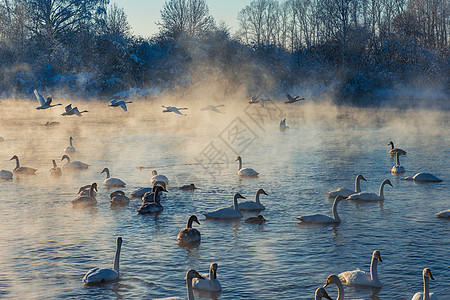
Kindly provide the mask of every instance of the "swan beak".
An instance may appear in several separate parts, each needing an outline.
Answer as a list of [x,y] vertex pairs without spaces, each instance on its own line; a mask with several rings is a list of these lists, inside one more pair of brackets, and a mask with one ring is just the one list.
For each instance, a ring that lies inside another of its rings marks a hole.
[[199,225],[201,225],[199,221],[197,220],[193,220]]
[[377,258],[380,262],[382,262],[381,255],[378,255]]
[[362,176],[361,175],[361,179],[365,181],[368,181]]
[[235,161],[238,161],[238,158],[236,158]]
[[427,271],[429,272],[427,274],[430,279],[434,280],[434,278],[431,273],[431,271]]
[[263,193],[263,194],[268,195],[264,190]]
[[325,291],[323,295],[326,299],[333,300]]
[[331,284],[329,281],[328,279],[323,287],[324,288],[328,286],[330,284]]
[[389,180],[388,184],[392,187],[394,186],[392,184]]
[[201,276],[197,271],[195,274],[195,276],[196,278],[205,279],[205,278]]

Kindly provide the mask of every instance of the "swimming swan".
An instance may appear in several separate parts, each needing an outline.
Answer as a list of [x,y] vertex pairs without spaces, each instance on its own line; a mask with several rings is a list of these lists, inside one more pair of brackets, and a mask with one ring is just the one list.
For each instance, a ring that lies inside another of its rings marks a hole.
[[242,158],[239,156],[238,155],[235,161],[239,161],[239,166],[237,174],[240,176],[254,177],[258,176],[259,173],[254,170],[255,169],[249,168],[242,168]]
[[328,195],[331,197],[341,196],[345,198],[353,194],[361,192],[360,184],[360,180],[362,180],[366,181],[366,179],[360,174],[358,174],[355,179],[355,189],[353,190],[346,188],[338,188],[337,190],[329,192]]
[[217,274],[218,264],[216,263],[211,263],[209,271],[209,275],[201,274],[204,278],[194,278],[193,281],[193,287],[194,289],[207,291],[214,292],[218,292],[222,290],[221,285],[218,279],[217,278]]
[[132,197],[137,197],[141,198],[148,192],[154,192],[155,189],[158,185],[163,187],[166,188],[166,183],[162,181],[155,181],[152,187],[150,187],[138,188],[138,189],[130,193]]
[[389,184],[391,187],[392,185],[390,181],[391,180],[385,179],[381,184],[379,190],[379,195],[378,195],[374,193],[364,192],[356,193],[351,195],[346,199],[351,200],[372,201],[374,201],[384,200],[384,185]]
[[33,168],[27,167],[21,167],[19,161],[18,157],[15,154],[10,160],[16,159],[16,166],[13,171],[14,174],[32,175],[34,175],[35,174],[37,170]]
[[156,186],[155,191],[156,192],[149,192],[145,194],[144,194],[143,198],[145,198],[147,194],[153,193],[153,202],[144,202],[143,200],[143,203],[139,209],[137,210],[139,214],[156,213],[163,211],[164,207],[160,204],[159,199],[159,193],[163,191],[167,193],[167,190],[161,186]]
[[255,195],[255,197],[254,201],[247,201],[239,203],[239,208],[240,210],[249,211],[256,211],[265,210],[265,206],[261,204],[259,199],[260,195],[260,194],[269,195],[262,189],[258,189]]
[[327,294],[327,293],[323,287],[318,288],[315,292],[315,298],[313,299],[318,300],[320,300],[324,298],[331,300],[333,299]]
[[78,194],[76,199],[72,200],[71,202],[74,208],[82,208],[87,207],[94,206],[98,203],[94,194],[94,191],[98,191],[97,188],[97,183],[93,183],[90,187],[88,195]]
[[434,293],[430,293],[429,284],[429,279],[435,280],[434,279],[434,277],[433,277],[429,268],[425,268],[423,271],[424,292],[418,292],[410,299],[413,300],[438,300],[438,298]]
[[121,180],[122,179],[110,177],[110,172],[108,168],[104,168],[101,173],[106,173],[106,178],[103,182],[103,186],[110,187],[125,187],[126,185],[126,183]]
[[165,185],[168,185],[169,181],[167,177],[164,175],[158,175],[157,171],[155,170],[153,170],[152,173],[153,176],[152,177],[150,180],[150,184],[153,186],[157,181],[161,181],[165,183]]
[[[198,272],[192,269],[187,272],[185,277],[186,279],[187,293],[187,300],[194,300],[194,296],[193,291],[192,282],[194,278],[203,278]],[[166,298],[154,299],[155,300],[185,300],[186,298],[174,297],[170,297]]]
[[9,171],[5,170],[1,170],[0,173],[0,179],[7,180],[9,180],[13,178],[13,173]]
[[104,282],[117,280],[119,277],[119,264],[120,254],[122,242],[122,237],[117,237],[116,242],[116,250],[114,258],[113,267],[112,269],[106,268],[94,268],[88,271],[85,275],[82,280],[84,284],[88,285],[89,284],[103,283]]
[[53,166],[49,171],[50,173],[50,175],[55,176],[61,176],[62,174],[61,168],[57,166],[56,161],[54,160],[52,160]]
[[353,271],[349,271],[345,272],[339,274],[339,278],[344,284],[355,285],[367,286],[376,287],[381,287],[381,283],[378,277],[377,269],[377,265],[378,261],[382,262],[381,256],[379,251],[375,250],[372,255],[370,273],[368,273],[359,269]]
[[67,159],[67,162],[64,166],[63,164],[63,169],[73,169],[71,170],[80,169],[86,169],[90,166],[89,165],[80,161],[75,161],[71,162],[70,157],[67,155],[63,155],[61,159],[62,162],[65,159]]
[[113,207],[117,207],[124,206],[129,204],[130,200],[125,194],[123,191],[117,190],[119,191],[114,191],[114,192],[110,194],[110,206]]
[[279,128],[280,132],[285,132],[288,128],[289,130],[289,126],[286,125],[286,118],[284,118],[284,119],[280,121]]
[[396,174],[405,173],[405,169],[404,167],[400,165],[399,154],[400,156],[399,152],[397,152],[395,153],[396,159],[396,165],[393,166],[391,170],[391,173]]
[[177,240],[179,244],[183,244],[188,243],[186,244],[200,242],[201,238],[201,234],[200,233],[197,229],[193,228],[192,227],[192,223],[195,222],[200,225],[198,218],[194,215],[192,215],[188,220],[186,228],[182,229],[179,233],[177,237]]
[[239,207],[237,199],[240,198],[246,199],[244,197],[238,193],[236,193],[233,198],[233,207],[228,207],[207,212],[204,214],[206,218],[221,219],[228,219],[241,218],[244,216],[243,215],[240,210]]
[[304,223],[338,223],[342,222],[337,212],[337,206],[339,202],[343,199],[345,199],[341,196],[336,196],[333,203],[332,207],[332,211],[333,217],[330,217],[322,214],[318,214],[302,216],[297,217],[297,220],[298,219]]
[[394,153],[399,153],[399,155],[406,155],[406,151],[402,150],[403,149],[396,148],[395,149],[394,144],[391,140],[387,145],[391,145],[391,150],[390,148],[389,154],[394,155],[396,154]]
[[141,199],[143,204],[148,203],[155,202],[160,203],[160,201],[161,197],[160,192],[167,192],[167,191],[164,186],[160,185],[154,185],[152,189],[144,194]]
[[432,174],[428,173],[418,173],[411,177],[405,177],[404,180],[416,181],[421,182],[441,182],[443,181]]
[[73,139],[72,137],[69,137],[69,146],[66,147],[64,151],[66,153],[72,153],[76,152],[76,150],[73,145],[72,143]]
[[325,284],[323,287],[325,288],[326,287],[329,285],[334,284],[337,286],[338,292],[338,296],[336,300],[344,300],[344,294],[345,296],[343,284],[342,283],[338,276],[334,274],[330,275],[329,275]]
[[63,105],[59,103],[57,104],[51,105],[52,101],[53,100],[51,96],[47,97],[47,100],[44,100],[44,99],[37,90],[34,90],[34,93],[36,97],[40,104],[40,106],[36,107],[37,110],[50,108],[56,106],[61,105]]
[[437,213],[436,216],[440,218],[450,218],[450,209],[446,210],[445,210]]

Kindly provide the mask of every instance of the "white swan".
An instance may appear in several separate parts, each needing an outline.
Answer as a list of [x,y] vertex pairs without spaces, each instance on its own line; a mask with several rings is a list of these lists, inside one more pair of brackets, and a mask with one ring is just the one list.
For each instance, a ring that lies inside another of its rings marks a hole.
[[103,182],[103,186],[110,187],[125,187],[126,185],[126,183],[120,179],[118,178],[110,177],[110,172],[108,168],[104,168],[101,173],[106,173],[106,178]]
[[410,299],[413,300],[438,300],[438,298],[434,293],[430,293],[429,284],[429,279],[435,280],[434,279],[434,277],[433,277],[429,268],[424,268],[423,273],[424,291],[422,292],[418,292]]
[[163,211],[164,207],[160,204],[159,199],[159,193],[163,191],[166,192],[168,191],[163,187],[159,185],[155,187],[155,191],[153,192],[148,192],[143,196],[143,200],[149,196],[146,196],[152,194],[153,196],[153,202],[147,202],[143,201],[143,203],[139,209],[137,210],[139,214],[156,213]]
[[153,170],[152,173],[153,176],[152,177],[150,180],[150,184],[153,186],[157,181],[161,181],[165,183],[165,185],[168,185],[169,181],[167,177],[164,175],[158,175],[158,174],[156,170]]
[[404,167],[400,165],[399,152],[397,152],[395,153],[396,159],[396,165],[393,166],[390,173],[397,174],[405,173],[405,169]]
[[355,179],[355,188],[354,190],[346,188],[338,188],[337,190],[329,192],[328,195],[331,197],[341,196],[345,198],[353,194],[361,192],[360,184],[360,180],[362,180],[366,181],[366,179],[360,174],[358,174]]
[[331,300],[333,299],[327,294],[327,293],[323,287],[319,287],[321,288],[316,289],[315,294],[315,298],[313,299],[318,300],[320,300],[324,298]]
[[346,199],[351,200],[370,201],[375,201],[384,200],[384,186],[387,184],[391,186],[392,186],[392,183],[387,179],[381,183],[379,190],[379,196],[375,193],[364,192],[356,193],[351,195]]
[[228,207],[211,211],[209,211],[204,214],[206,218],[221,219],[227,219],[242,218],[243,216],[242,212],[240,211],[237,199],[240,198],[246,199],[244,197],[238,193],[236,193],[233,198],[233,207]]
[[61,176],[62,174],[61,168],[57,166],[56,161],[54,160],[52,160],[53,166],[49,171],[50,173],[50,175],[55,176]]
[[432,174],[428,173],[421,173],[423,172],[415,174],[413,177],[405,177],[404,180],[416,181],[421,182],[442,182],[442,180]]
[[65,107],[65,113],[64,111],[61,115],[65,116],[76,115],[80,117],[82,116],[82,113],[88,112],[87,110],[81,111],[79,111],[77,107],[74,107],[72,108],[71,104],[70,104]]
[[198,218],[194,215],[192,215],[188,220],[186,228],[182,229],[179,233],[177,237],[177,239],[178,243],[183,244],[188,243],[186,244],[192,243],[196,243],[200,242],[201,238],[201,234],[200,233],[197,229],[193,228],[192,227],[192,223],[195,222],[200,225]]
[[27,167],[21,167],[19,161],[18,157],[15,155],[9,160],[16,160],[16,166],[13,170],[14,175],[15,174],[28,175],[33,175],[35,174],[37,170],[33,168]]
[[194,278],[203,278],[198,272],[192,269],[186,273],[185,279],[186,277],[187,294],[187,298],[176,297],[172,297],[155,299],[153,300],[186,300],[184,299],[190,300],[194,300],[194,295],[193,291],[192,282]]
[[209,110],[213,111],[217,113],[225,114],[225,113],[219,110],[218,107],[222,107],[226,105],[216,105],[218,106],[210,105],[206,105],[208,106],[204,106],[199,110],[202,111]]
[[195,289],[209,291],[214,292],[218,292],[222,290],[221,285],[218,279],[217,278],[217,274],[218,264],[216,263],[211,263],[208,275],[204,274],[200,274],[205,278],[194,278],[193,281],[193,288]]
[[90,166],[89,165],[80,161],[72,161],[71,163],[70,157],[67,155],[63,155],[61,159],[62,162],[65,159],[67,159],[67,163],[61,168],[66,169],[73,169],[71,170],[80,169],[86,169]]
[[258,189],[255,195],[255,197],[254,201],[247,201],[239,203],[239,208],[240,210],[249,211],[256,211],[265,210],[265,206],[261,204],[259,198],[260,198],[260,194],[269,195],[262,189]]
[[344,300],[345,293],[344,292],[344,288],[342,283],[338,276],[334,274],[330,275],[329,275],[325,284],[323,287],[325,288],[326,287],[329,285],[334,284],[337,286],[338,292],[338,296],[336,300]]
[[450,209],[446,210],[445,210],[437,213],[436,216],[440,218],[450,218]]
[[396,154],[394,153],[399,153],[399,155],[406,155],[406,151],[402,150],[403,149],[396,148],[395,149],[394,144],[391,140],[387,145],[391,145],[391,150],[390,148],[389,154],[394,155]]
[[172,106],[161,106],[164,108],[163,113],[169,112],[173,112],[180,115],[186,116],[187,115],[182,113],[178,110],[186,110],[189,108],[179,108]]
[[13,178],[13,173],[9,171],[5,170],[1,170],[0,173],[0,179],[7,180],[9,180]]
[[110,194],[110,206],[113,207],[117,207],[124,206],[129,204],[130,200],[125,194],[123,191],[117,190],[119,191],[114,191],[114,192]]
[[339,202],[343,199],[345,199],[341,196],[336,196],[333,203],[332,207],[332,211],[333,217],[330,217],[322,214],[318,214],[302,216],[297,217],[297,220],[298,219],[304,223],[338,223],[342,222],[337,212],[337,206]]
[[37,90],[34,90],[34,93],[36,97],[40,104],[40,106],[36,107],[37,110],[50,108],[56,106],[61,105],[60,103],[52,105],[51,106],[52,101],[52,97],[51,96],[47,97],[47,100],[44,100],[44,99],[39,93]]
[[72,153],[76,152],[76,150],[73,145],[72,143],[73,139],[72,137],[69,137],[69,146],[66,147],[64,151],[66,153]]
[[113,99],[109,101],[110,105],[109,103],[108,107],[119,107],[119,106],[125,111],[127,111],[127,107],[126,104],[129,103],[134,103],[131,101],[117,100]]
[[280,132],[285,132],[288,128],[289,130],[289,126],[286,125],[286,118],[284,118],[284,119],[280,121],[279,128]]
[[249,168],[242,168],[242,158],[239,156],[238,155],[235,161],[239,161],[239,165],[238,172],[237,171],[238,176],[250,177],[254,177],[258,176],[259,173],[254,170],[255,169]]
[[122,237],[117,237],[116,242],[116,250],[114,258],[113,267],[112,269],[106,268],[94,268],[88,271],[85,275],[82,280],[84,284],[92,284],[101,283],[109,281],[116,281],[119,277],[119,264],[120,254],[122,242]]
[[355,285],[367,286],[376,287],[381,287],[381,283],[378,277],[377,267],[378,261],[382,262],[381,256],[379,251],[375,250],[372,255],[370,273],[368,273],[359,269],[353,271],[349,271],[345,272],[339,274],[339,278],[344,284]]
[[97,183],[93,183],[90,187],[88,195],[79,194],[76,196],[78,197],[71,201],[71,202],[74,208],[81,208],[95,206],[97,203],[96,196],[95,198],[94,192],[97,191]]

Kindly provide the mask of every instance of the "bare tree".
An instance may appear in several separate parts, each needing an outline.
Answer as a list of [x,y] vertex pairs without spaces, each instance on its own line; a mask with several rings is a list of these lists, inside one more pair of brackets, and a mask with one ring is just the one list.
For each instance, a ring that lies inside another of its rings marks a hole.
[[130,33],[130,26],[128,22],[126,13],[125,13],[123,8],[120,7],[119,8],[115,2],[113,5],[109,6],[103,19],[103,32],[111,36],[120,37],[127,37]]

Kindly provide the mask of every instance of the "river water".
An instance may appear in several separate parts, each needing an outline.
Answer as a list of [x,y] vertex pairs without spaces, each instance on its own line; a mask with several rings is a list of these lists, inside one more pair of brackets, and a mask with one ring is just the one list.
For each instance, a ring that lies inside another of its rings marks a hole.
[[[423,290],[422,269],[430,268],[436,280],[430,282],[431,290],[442,299],[450,299],[450,221],[436,218],[435,213],[450,208],[449,192],[450,166],[450,120],[448,111],[344,108],[322,103],[272,104],[261,107],[237,100],[221,108],[226,114],[199,110],[202,104],[188,98],[182,105],[190,107],[185,116],[162,112],[161,103],[154,101],[136,101],[128,106],[128,112],[107,107],[107,103],[72,101],[81,109],[90,110],[82,116],[62,117],[63,105],[38,112],[36,102],[21,100],[3,100],[0,104],[0,134],[5,140],[0,143],[0,169],[13,170],[14,162],[8,160],[14,155],[20,157],[21,165],[37,168],[37,175],[16,177],[11,181],[0,181],[0,298],[53,299],[148,299],[186,295],[184,275],[190,268],[206,273],[211,262],[219,263],[218,276],[223,288],[221,293],[195,293],[196,299],[313,299],[315,289],[324,284],[328,275],[356,269],[369,270],[372,251],[380,250],[383,261],[377,267],[383,287],[379,290],[345,286],[346,299],[410,299],[415,292]],[[137,188],[148,186],[153,168],[170,179],[168,191],[161,202],[165,210],[158,215],[138,215],[136,211],[142,200],[133,198],[128,206],[118,209],[110,209],[109,195],[114,189],[101,186],[106,175],[99,173],[107,166],[113,177],[119,177],[128,184],[123,190],[128,194]],[[332,200],[326,193],[339,187],[353,188],[356,174],[361,174],[368,180],[360,182],[362,190],[377,192],[383,179],[390,179],[393,185],[385,187],[385,201],[372,203],[341,201],[337,210],[343,222],[337,225],[299,225],[296,216],[317,213],[331,215]],[[268,221],[263,225],[247,224],[242,220],[227,222],[205,220],[202,212],[231,205],[234,192],[239,192],[251,200],[259,187],[269,194],[260,198],[267,209],[261,213]],[[86,272],[93,267],[112,267],[116,236],[123,236],[120,266],[120,281],[99,286],[83,286],[81,280]],[[49,176],[52,158],[60,161],[70,136],[74,137],[76,152],[71,158],[90,164],[89,170],[68,173],[56,178]],[[185,248],[178,246],[176,236],[193,213],[199,217],[201,225],[193,224],[202,233],[202,241],[197,247]],[[73,209],[70,201],[75,198],[79,187],[94,182],[99,183],[98,204],[92,209]],[[389,173],[395,161],[388,153],[390,140],[408,153],[400,159],[407,172],[403,177]],[[252,167],[260,173],[258,178],[240,180],[237,176],[236,154],[241,154],[245,167]],[[419,184],[401,179],[418,172],[429,172],[444,180],[440,183]],[[194,191],[181,191],[176,187],[193,182],[200,188]],[[281,117],[287,117],[288,130],[283,133],[278,130]],[[328,286],[327,290],[332,298],[337,298],[336,286]],[[48,121],[60,122],[53,126],[43,126]]]

